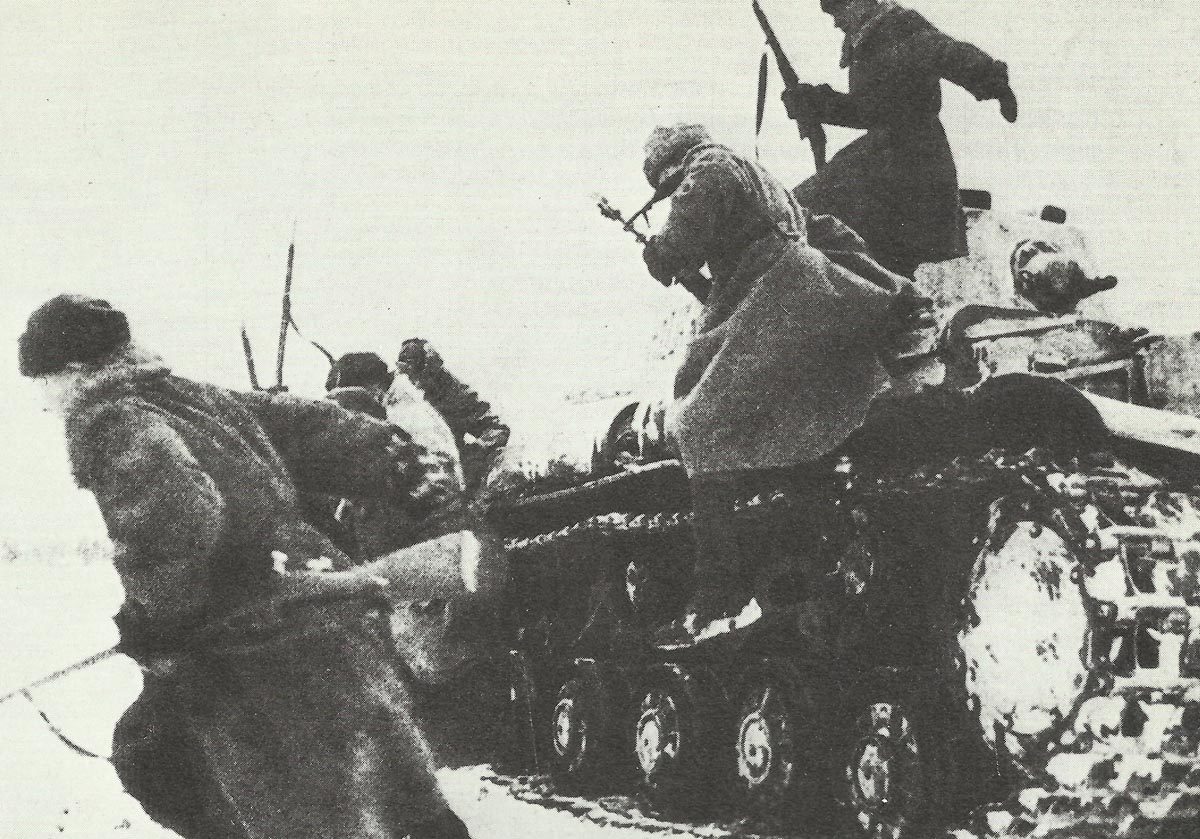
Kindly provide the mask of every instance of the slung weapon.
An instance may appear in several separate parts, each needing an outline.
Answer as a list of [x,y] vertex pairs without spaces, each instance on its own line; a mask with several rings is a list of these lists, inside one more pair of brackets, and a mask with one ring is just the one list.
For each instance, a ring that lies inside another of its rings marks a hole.
[[247,367],[250,383],[253,390],[262,390],[258,379],[252,346],[249,340],[245,323],[241,325],[241,339],[243,351]]
[[289,246],[284,290],[281,305],[281,316],[276,361],[276,378],[274,390],[279,391],[284,391],[283,377],[287,335],[292,323],[291,310],[291,293],[295,247],[293,239]]

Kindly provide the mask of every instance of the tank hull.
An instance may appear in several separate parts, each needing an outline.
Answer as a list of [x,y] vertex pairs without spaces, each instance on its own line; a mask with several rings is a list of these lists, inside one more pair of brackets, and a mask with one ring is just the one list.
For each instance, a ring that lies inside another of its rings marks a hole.
[[960,836],[1148,836],[1194,827],[1200,808],[1200,514],[1191,500],[1200,475],[1200,420],[1161,407],[1184,407],[1193,392],[1180,380],[1191,356],[1109,322],[1098,300],[1061,309],[1062,296],[1030,292],[1043,277],[1028,266],[1087,259],[1083,235],[1062,225],[971,211],[971,257],[922,271],[918,279],[938,304],[938,335],[919,349],[861,430],[804,475],[752,488],[735,505],[737,535],[759,555],[753,589],[766,617],[746,630],[667,655],[650,646],[653,630],[678,616],[687,600],[694,552],[688,479],[671,451],[666,371],[692,334],[696,304],[682,305],[666,318],[642,389],[560,412],[573,443],[514,458],[492,485],[491,515],[512,561],[513,657],[521,662],[510,695],[520,705],[513,742],[529,744],[509,765],[548,780],[514,783],[515,794],[561,804],[641,791],[627,818],[733,824],[774,836],[817,825],[835,835],[904,838],[954,828]]

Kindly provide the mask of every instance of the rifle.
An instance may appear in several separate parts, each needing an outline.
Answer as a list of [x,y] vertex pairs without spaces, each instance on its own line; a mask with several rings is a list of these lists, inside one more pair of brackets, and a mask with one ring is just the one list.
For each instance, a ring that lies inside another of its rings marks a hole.
[[[675,280],[700,301],[706,300],[710,290],[712,281],[697,270],[692,269],[674,277]],[[644,246],[649,243],[648,237],[636,230],[633,226],[636,216],[629,220],[625,219],[620,211],[611,205],[605,197],[597,195],[596,200],[601,213],[604,217],[622,224],[624,229],[632,234],[638,242]]]
[[[308,342],[323,355],[331,367],[336,363],[331,353],[322,345],[304,334],[296,322],[292,313],[291,294],[295,247],[294,240],[289,246],[284,290],[281,307],[281,318],[276,363],[276,384],[267,390],[274,392],[286,391],[283,381],[283,367],[288,330],[294,330],[298,336]],[[254,357],[244,322],[241,328],[241,340],[251,385],[254,390],[262,389],[258,379]]]
[[241,336],[242,346],[249,376],[250,383],[253,390],[262,390],[257,375],[256,367],[252,348],[249,339],[244,321],[241,327]]
[[[752,8],[766,39],[767,44],[773,53],[786,89],[799,91],[801,83],[798,76],[783,50],[758,0],[753,0]],[[797,125],[801,141],[810,140],[815,167],[819,171],[825,166],[827,140],[823,124],[812,114],[806,112],[793,117]],[[765,97],[765,75],[760,81],[760,97]]]
[[281,305],[281,316],[276,361],[276,381],[274,391],[281,391],[285,390],[283,383],[283,373],[287,334],[292,324],[291,307],[291,293],[295,247],[293,239],[289,246],[284,290]]

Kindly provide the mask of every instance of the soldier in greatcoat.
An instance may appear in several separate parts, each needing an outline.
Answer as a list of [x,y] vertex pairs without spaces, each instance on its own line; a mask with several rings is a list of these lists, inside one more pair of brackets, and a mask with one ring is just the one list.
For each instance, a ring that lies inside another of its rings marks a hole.
[[118,619],[122,649],[144,668],[144,692],[116,726],[113,764],[127,789],[155,819],[189,839],[386,839],[469,836],[439,791],[425,742],[410,718],[406,688],[397,674],[384,589],[373,577],[348,571],[349,559],[301,516],[297,488],[357,498],[412,498],[416,504],[437,505],[437,491],[426,483],[421,452],[406,447],[388,425],[325,402],[264,393],[242,394],[175,376],[160,360],[132,343],[125,316],[103,300],[64,294],[35,309],[19,342],[20,371],[42,386],[49,406],[63,417],[73,478],[95,496],[115,549],[114,562],[126,594]]
[[940,83],[942,78],[966,89],[979,100],[998,100],[1005,120],[1016,121],[1018,110],[1005,65],[974,46],[945,35],[920,14],[888,0],[821,0],[821,6],[845,34],[841,64],[849,70],[849,93],[837,92],[827,85],[801,85],[782,94],[790,115],[805,112],[822,123],[866,130],[866,134],[842,149],[825,167],[795,189],[799,203],[815,212],[832,214],[859,233],[881,263],[893,270],[910,277],[921,263],[946,261],[968,253],[955,163],[939,116],[942,100]]
[[656,641],[663,648],[685,646],[757,620],[761,612],[750,588],[755,564],[734,535],[733,501],[760,476],[820,459],[861,425],[873,400],[889,382],[879,358],[894,334],[923,303],[909,281],[881,267],[867,253],[862,239],[835,218],[811,214],[771,175],[749,159],[714,141],[702,126],[683,124],[655,129],[647,143],[644,173],[657,195],[671,195],[671,210],[662,228],[648,243],[643,254],[650,274],[663,283],[707,264],[712,280],[697,329],[674,380],[675,399],[667,414],[667,429],[677,445],[691,482],[697,547],[695,589],[686,616],[660,633]]

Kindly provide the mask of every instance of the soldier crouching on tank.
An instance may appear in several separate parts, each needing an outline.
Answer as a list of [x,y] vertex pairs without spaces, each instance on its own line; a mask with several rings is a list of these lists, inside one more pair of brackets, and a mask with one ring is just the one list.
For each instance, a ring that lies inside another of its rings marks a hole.
[[509,440],[510,430],[492,411],[489,403],[481,399],[477,393],[446,369],[439,353],[424,339],[411,338],[404,341],[397,359],[397,371],[413,382],[443,417],[457,439],[468,494],[473,495],[485,481],[497,458]]
[[407,693],[395,670],[383,587],[364,574],[344,573],[348,558],[301,517],[296,488],[359,497],[421,496],[427,492],[420,466],[387,425],[325,403],[263,393],[243,394],[173,376],[160,360],[132,344],[125,316],[102,300],[63,294],[35,309],[19,342],[20,371],[41,385],[49,408],[63,416],[72,472],[78,485],[93,493],[105,519],[126,598],[118,617],[122,649],[144,668],[144,690],[114,731],[114,765],[125,787],[156,820],[186,837],[257,839],[468,837],[468,830],[447,806],[432,773],[427,746],[410,719]]
[[883,269],[868,256],[862,240],[833,217],[811,215],[776,179],[752,161],[713,141],[701,125],[679,125],[656,129],[647,142],[644,173],[657,195],[671,195],[670,213],[661,231],[651,238],[643,253],[650,275],[667,285],[679,274],[707,265],[713,279],[697,329],[675,380],[675,397],[666,421],[691,480],[697,557],[693,594],[686,616],[657,633],[654,644],[664,649],[683,647],[754,622],[762,613],[751,589],[752,557],[739,546],[734,530],[733,504],[743,486],[757,476],[814,461],[831,451],[862,423],[872,401],[889,379],[878,358],[893,331],[924,304],[907,280]]
[[849,70],[849,93],[840,93],[825,85],[786,89],[782,97],[790,115],[868,131],[833,157],[830,163],[796,188],[796,198],[813,212],[833,214],[860,234],[884,266],[910,277],[921,263],[945,261],[968,254],[955,162],[940,119],[942,78],[964,88],[979,100],[998,99],[1002,116],[1011,123],[1017,119],[1018,104],[1009,84],[1007,66],[974,46],[948,37],[919,14],[888,0],[821,0],[821,7],[845,34],[841,65]]

